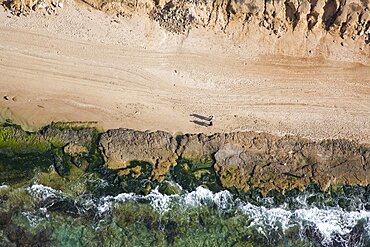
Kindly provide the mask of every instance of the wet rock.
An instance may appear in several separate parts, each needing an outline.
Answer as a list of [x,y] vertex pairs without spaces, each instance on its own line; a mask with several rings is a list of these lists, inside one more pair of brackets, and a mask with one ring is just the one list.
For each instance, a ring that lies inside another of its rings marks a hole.
[[[153,174],[163,174],[168,173],[168,164],[174,164],[176,158],[178,158],[174,176],[189,183],[199,184],[193,181],[197,174],[215,173],[220,184],[224,187],[237,189],[245,192],[252,186],[265,194],[274,189],[281,191],[296,189],[302,190],[313,182],[318,183],[324,191],[332,184],[369,185],[370,175],[367,171],[369,164],[368,152],[369,147],[365,145],[361,146],[354,142],[343,140],[327,140],[319,142],[315,142],[292,136],[278,137],[264,133],[244,132],[214,134],[209,136],[202,134],[189,134],[176,137],[177,143],[168,133],[160,132],[141,132],[122,129],[103,133],[100,144],[106,159],[108,167],[117,169],[126,167],[133,160],[142,160],[157,164],[153,166]],[[205,169],[198,169],[196,164],[211,164]],[[205,179],[201,175],[197,178]]]
[[215,170],[219,176],[222,187],[229,188],[233,187],[246,191],[250,188],[248,182],[251,177],[251,174],[255,165],[255,161],[259,159],[250,155],[246,155],[243,148],[238,145],[227,144],[215,154],[216,165],[215,163]]
[[[174,180],[185,188],[191,189],[195,186],[203,185],[213,190],[219,190],[220,186],[245,192],[252,187],[265,195],[271,190],[286,191],[294,189],[303,190],[312,183],[318,184],[323,191],[334,185],[354,185],[367,186],[370,182],[370,146],[346,140],[333,140],[313,141],[293,136],[280,137],[264,133],[247,132],[219,133],[211,135],[199,134],[190,134],[174,136],[164,131],[146,132],[124,129],[117,129],[98,134],[96,129],[87,127],[59,126],[52,125],[44,128],[40,132],[29,133],[16,126],[4,126],[0,129],[2,136],[0,152],[5,155],[0,163],[1,181],[30,178],[35,168],[39,166],[45,169],[52,163],[60,176],[68,176],[73,165],[86,169],[91,163],[95,164],[95,169],[103,169],[102,163],[92,161],[101,159],[97,146],[104,159],[105,167],[111,170],[115,170],[117,175],[122,178],[122,185],[128,192],[136,186],[146,193],[167,176],[173,176]],[[140,180],[146,181],[143,185]]]
[[99,145],[105,158],[107,167],[114,169],[120,169],[128,167],[131,161],[143,161],[151,163],[153,167],[152,179],[161,179],[161,176],[167,173],[170,167],[176,163],[177,156],[176,153],[177,143],[174,137],[170,134],[162,131],[150,132],[143,132],[126,129],[118,129],[116,130],[110,130],[102,134],[100,138]]
[[86,147],[84,146],[72,143],[69,143],[63,148],[64,152],[65,153],[71,156],[75,156],[82,155],[88,153],[88,151]]
[[83,207],[80,205],[76,204],[73,200],[69,199],[59,199],[61,200],[54,201],[51,203],[44,205],[43,206],[43,207],[47,207],[50,212],[57,212],[62,214],[63,215],[75,217],[81,216],[84,212]]
[[51,236],[51,232],[49,228],[49,230],[44,230],[36,234],[33,234],[13,224],[10,224],[5,230],[7,237],[11,242],[16,243],[17,246],[33,246],[38,247],[45,246],[45,247],[49,246],[53,246],[53,242],[49,237]]
[[53,155],[53,165],[55,169],[59,176],[63,177],[69,175],[70,173],[70,165],[69,165],[67,160],[66,159],[61,153],[58,153]]
[[205,187],[213,191],[219,191],[223,188],[218,184],[218,179],[213,168],[213,160],[203,163],[197,161],[185,160],[179,159],[176,166],[171,170],[171,176],[174,181],[178,184],[185,190],[189,191],[193,191],[200,186]]
[[32,133],[24,131],[20,126],[9,123],[4,123],[6,124],[0,125],[0,153],[9,155],[18,154],[37,153],[41,153],[51,149],[51,144],[44,140],[41,136],[36,133]]
[[0,212],[0,226],[3,227],[4,227],[10,224],[11,222],[12,214],[9,212]]
[[84,148],[88,150],[91,148],[94,143],[96,134],[96,129],[92,127],[86,126],[82,122],[81,125],[72,123],[54,123],[41,129],[40,134],[44,139],[51,142],[55,141],[55,145],[61,145],[63,146],[67,144],[71,144],[69,148],[80,146],[80,151]]
[[163,194],[170,195],[178,195],[182,193],[182,191],[181,187],[174,183],[170,181],[165,181],[160,185],[159,190],[159,192]]

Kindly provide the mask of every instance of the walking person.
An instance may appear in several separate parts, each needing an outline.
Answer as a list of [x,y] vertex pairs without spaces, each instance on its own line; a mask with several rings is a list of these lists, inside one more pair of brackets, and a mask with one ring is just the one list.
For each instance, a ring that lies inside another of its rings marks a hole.
[[213,126],[214,124],[215,116],[212,114],[209,118],[209,126]]

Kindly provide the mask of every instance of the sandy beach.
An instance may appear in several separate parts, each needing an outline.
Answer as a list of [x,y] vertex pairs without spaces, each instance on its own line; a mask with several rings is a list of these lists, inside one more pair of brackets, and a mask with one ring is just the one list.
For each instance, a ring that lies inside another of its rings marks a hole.
[[370,246],[370,8],[369,0],[286,0],[282,1],[256,0],[4,0],[0,5],[0,246],[174,246],[244,246],[267,247],[284,246],[361,247]]
[[[348,56],[357,48],[356,43],[343,44],[331,41],[331,52],[324,52],[327,47],[317,46],[313,55],[303,55],[298,48],[295,53],[277,52],[281,47],[274,48],[274,52],[261,46],[262,34],[239,43],[222,34],[196,29],[185,35],[170,34],[145,17],[138,16],[129,19],[112,16],[87,8],[80,8],[74,3],[68,3],[58,15],[45,16],[39,13],[18,17],[12,16],[0,6],[0,119],[10,119],[29,129],[34,129],[53,121],[98,121],[98,125],[105,129],[124,127],[142,130],[164,130],[173,133],[207,133],[255,130],[281,135],[292,134],[314,139],[331,138],[345,138],[366,142],[370,142],[370,68],[369,45],[362,46],[358,56]],[[215,115],[215,125],[211,127],[204,126],[207,122],[192,114],[203,116]]]

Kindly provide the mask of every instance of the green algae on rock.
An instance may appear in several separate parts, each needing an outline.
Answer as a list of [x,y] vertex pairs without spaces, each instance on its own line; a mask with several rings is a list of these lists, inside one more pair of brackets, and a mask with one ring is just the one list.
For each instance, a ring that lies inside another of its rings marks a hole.
[[0,152],[3,154],[9,154],[16,153],[20,154],[35,153],[42,153],[51,150],[51,143],[45,140],[40,136],[29,132],[23,131],[20,126],[7,124],[0,126]]
[[[302,191],[312,183],[319,184],[321,189],[325,190],[332,185],[356,185],[367,186],[370,181],[370,148],[368,144],[359,144],[353,141],[343,140],[334,140],[312,141],[302,138],[291,136],[278,137],[269,134],[249,132],[221,133],[208,136],[203,134],[193,134],[179,135],[175,137],[165,132],[142,132],[124,129],[119,129],[106,132],[101,135],[99,146],[105,159],[107,167],[113,169],[122,169],[133,160],[149,162],[153,167],[151,179],[161,182],[172,169],[178,178],[187,179],[193,178],[187,182],[198,180],[208,173],[213,176],[215,182],[221,187],[246,193],[252,187],[265,195],[270,191],[277,190],[282,192],[296,188]],[[206,164],[210,164],[206,170],[199,169],[198,173],[190,174],[189,169],[193,169],[193,164]],[[183,174],[179,175],[179,169]]]
[[0,128],[0,183],[20,183],[32,179],[37,172],[47,172],[51,166],[63,177],[69,175],[72,166],[75,165],[81,167],[84,159],[88,159],[89,152],[94,153],[96,144],[97,129],[89,128],[72,129],[62,128],[58,125],[52,124],[43,128],[37,132],[29,132],[22,130],[20,126],[4,123]]
[[172,179],[184,189],[188,191],[192,191],[199,186],[204,186],[208,188],[213,191],[220,191],[222,188],[218,182],[218,179],[213,168],[213,160],[203,160],[204,163],[200,163],[199,161],[194,161],[182,159],[179,159],[176,166],[172,168],[170,174]]
[[201,185],[218,192],[222,188],[239,193],[245,193],[252,188],[264,195],[274,190],[281,192],[297,189],[302,191],[311,184],[318,184],[322,190],[337,185],[354,185],[367,186],[370,181],[370,146],[346,140],[334,140],[312,141],[302,138],[291,136],[278,137],[269,134],[249,132],[221,133],[208,136],[203,134],[190,134],[173,136],[163,131],[145,132],[124,129],[110,130],[102,133],[94,127],[80,123],[54,123],[34,133],[24,131],[17,125],[5,124],[0,127],[0,171],[1,169],[0,182],[5,183],[26,181],[32,178],[36,171],[45,173],[55,170],[60,177],[73,180],[75,176],[70,172],[78,174],[86,172],[95,173],[101,177],[110,177],[113,184],[121,184],[121,189],[127,192],[148,193],[164,181],[174,181],[188,191]]
[[99,140],[99,147],[101,150],[107,167],[113,169],[121,169],[127,167],[133,161],[141,161],[151,163],[154,168],[151,175],[153,179],[159,181],[163,180],[165,174],[169,171],[170,167],[176,164],[177,155],[176,154],[177,143],[174,137],[168,133],[162,131],[150,132],[143,132],[126,129],[119,129],[117,130],[109,130],[101,134]]
[[[100,133],[97,129],[46,127],[35,133],[25,132],[18,127],[7,125],[0,157],[1,183],[6,185],[0,186],[0,242],[7,246],[25,245],[62,246],[200,246],[258,246],[339,246],[343,243],[353,246],[365,246],[369,245],[370,186],[360,186],[367,183],[369,154],[368,146],[344,141],[310,142],[304,139],[289,137],[280,138],[265,134],[247,133],[173,136],[164,132],[140,132],[129,130],[118,130]],[[339,183],[331,182],[324,193],[316,179],[328,174],[314,174],[334,166]],[[349,162],[354,166],[355,173],[362,171],[364,178],[360,183],[348,178],[354,174],[346,174]],[[335,226],[327,232],[319,227],[322,222],[314,217],[316,213]],[[21,145],[12,145],[18,140]],[[343,164],[345,170],[338,169]]]

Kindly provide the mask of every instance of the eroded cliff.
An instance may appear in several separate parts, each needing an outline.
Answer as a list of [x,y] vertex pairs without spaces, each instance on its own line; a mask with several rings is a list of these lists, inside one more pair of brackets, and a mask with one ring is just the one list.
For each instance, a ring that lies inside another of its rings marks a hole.
[[[287,33],[298,32],[327,32],[333,36],[339,36],[343,39],[360,39],[366,43],[370,43],[370,21],[369,2],[360,0],[266,0],[262,1],[252,0],[135,0],[107,1],[103,0],[84,0],[82,1],[96,9],[112,14],[128,17],[138,15],[144,15],[159,23],[167,31],[175,33],[186,33],[192,28],[203,27],[239,35],[254,35],[261,30],[267,30],[268,34],[280,37]],[[54,12],[55,8],[63,6],[63,1],[51,0],[40,0],[36,1],[28,0],[8,0],[3,3],[16,15],[26,14],[33,10],[45,10],[50,13]]]

